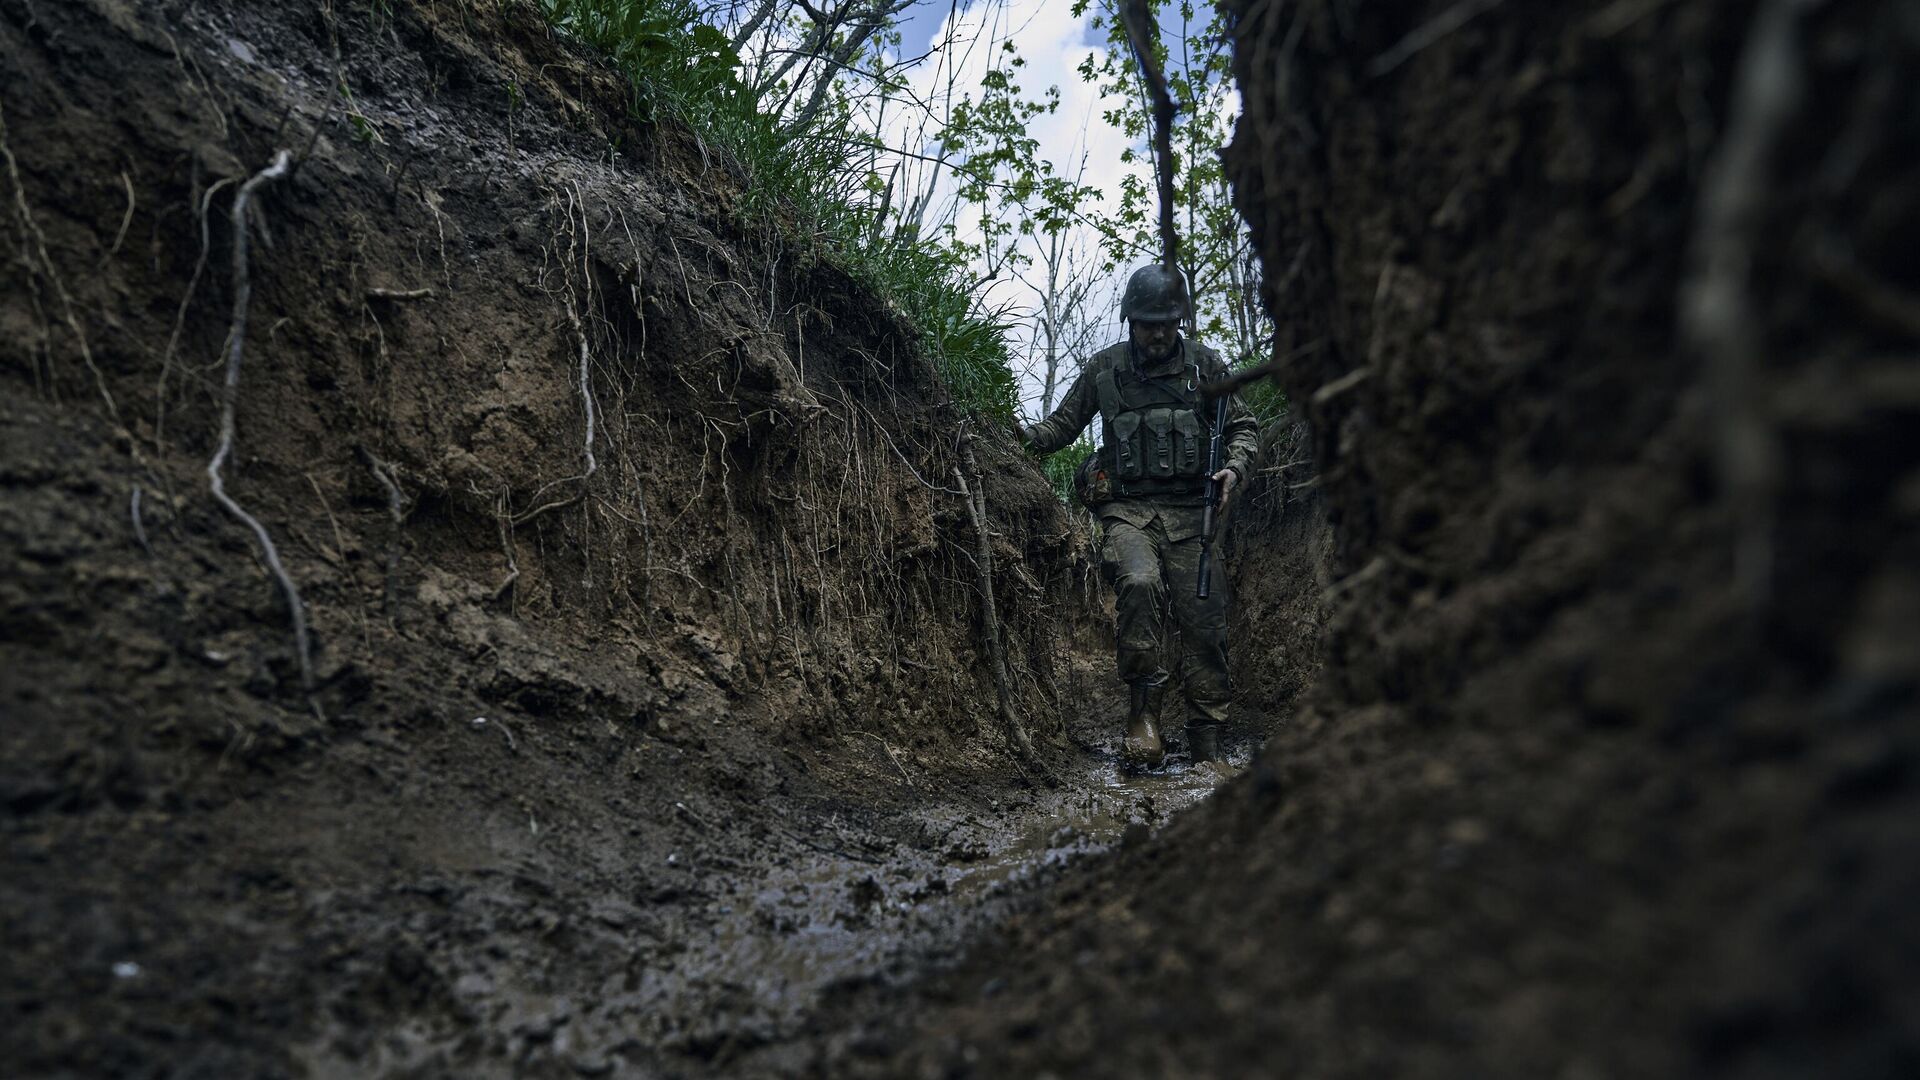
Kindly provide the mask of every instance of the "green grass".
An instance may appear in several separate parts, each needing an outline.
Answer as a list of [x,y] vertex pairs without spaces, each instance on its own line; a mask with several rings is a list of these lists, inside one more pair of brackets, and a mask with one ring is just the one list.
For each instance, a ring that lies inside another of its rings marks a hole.
[[935,238],[898,235],[876,226],[870,203],[878,181],[867,169],[867,152],[839,137],[846,124],[829,108],[806,131],[785,130],[775,113],[782,91],[775,89],[765,103],[739,77],[739,64],[725,33],[699,21],[697,9],[685,0],[538,0],[547,18],[560,29],[604,51],[627,75],[635,88],[634,109],[642,119],[671,118],[687,125],[706,145],[731,155],[748,177],[746,209],[820,243],[854,278],[897,303],[919,330],[957,404],[998,420],[1011,417],[1018,403],[1007,325],[997,313],[986,311],[970,290],[966,258]]
[[1042,465],[1043,471],[1060,500],[1071,505],[1077,502],[1074,487],[1075,475],[1084,460],[1096,451],[1096,445],[1090,437],[1083,436],[1080,440],[1046,457]]
[[1243,388],[1238,392],[1237,397],[1263,426],[1286,415],[1289,409],[1288,400],[1284,392],[1273,378],[1263,378]]

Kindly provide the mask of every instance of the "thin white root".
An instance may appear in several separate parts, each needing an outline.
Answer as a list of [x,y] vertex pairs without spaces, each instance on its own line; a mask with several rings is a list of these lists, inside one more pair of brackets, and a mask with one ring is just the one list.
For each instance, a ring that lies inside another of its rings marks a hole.
[[1704,356],[1716,423],[1717,465],[1739,528],[1735,554],[1736,586],[1751,609],[1764,608],[1770,591],[1774,505],[1781,467],[1778,439],[1766,411],[1759,374],[1766,348],[1761,311],[1750,292],[1751,272],[1763,228],[1775,155],[1790,124],[1803,107],[1806,90],[1799,40],[1799,18],[1818,0],[1768,0],[1755,16],[1733,88],[1728,127],[1703,179],[1692,249],[1693,268],[1682,288],[1679,307],[1685,337]]
[[248,262],[248,231],[245,213],[253,194],[260,186],[286,176],[291,164],[290,151],[280,149],[270,165],[242,185],[232,207],[234,298],[227,364],[223,386],[220,431],[217,449],[207,467],[211,495],[232,515],[247,527],[254,535],[289,608],[304,690],[311,696],[314,686],[309,636],[304,607],[297,588],[282,563],[274,543],[264,526],[226,493],[221,472],[232,450],[235,432],[235,412],[251,289]]
[[205,269],[210,249],[209,211],[212,198],[222,188],[233,182],[230,177],[213,183],[203,195],[200,206],[199,218],[201,237],[201,249],[180,304],[162,361],[156,389],[156,421],[153,441],[157,453],[162,449],[166,421],[167,389],[172,363],[183,328],[187,313]]
[[589,346],[582,323],[570,299],[567,305],[567,312],[578,346],[580,367],[579,372],[580,389],[585,413],[584,471],[580,479],[583,485],[597,471],[597,462],[594,452],[596,421],[596,412],[591,392]]
[[389,514],[392,527],[386,558],[384,593],[384,608],[390,620],[396,615],[398,568],[402,533],[405,517],[406,499],[398,485],[392,465],[380,459],[364,446],[359,451],[375,477],[387,491],[389,503]]
[[508,512],[504,493],[499,499],[497,517],[502,548],[509,571],[503,581],[495,589],[491,599],[496,600],[509,593],[521,575],[515,554],[511,530],[512,521]]
[[136,207],[136,195],[129,175],[124,170],[119,174],[127,194],[127,205],[121,222],[112,245],[102,257],[99,265],[102,269],[121,250],[133,219]]
[[132,488],[130,499],[129,510],[133,530],[138,543],[149,558],[154,558],[154,553],[144,526],[142,511],[142,488],[136,483]]

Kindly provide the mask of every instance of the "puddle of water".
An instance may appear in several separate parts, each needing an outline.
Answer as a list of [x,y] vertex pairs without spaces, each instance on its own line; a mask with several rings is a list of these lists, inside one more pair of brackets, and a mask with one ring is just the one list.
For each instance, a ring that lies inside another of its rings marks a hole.
[[[821,988],[843,979],[866,977],[886,967],[890,959],[934,944],[952,932],[959,911],[1043,872],[1119,844],[1131,830],[1147,833],[1208,796],[1223,782],[1218,772],[1181,763],[1147,774],[1124,774],[1113,759],[1095,758],[1082,775],[1041,796],[1039,804],[1004,808],[977,816],[935,805],[917,815],[930,834],[946,836],[938,851],[924,852],[902,847],[880,865],[832,857],[799,857],[748,883],[714,911],[715,921],[687,947],[673,973],[653,973],[638,995],[647,1009],[663,1008],[688,976],[728,986],[779,1027],[797,1020]],[[1023,821],[1009,830],[1008,819]]]
[[1115,760],[1099,760],[1051,811],[1037,815],[1034,821],[989,855],[961,866],[949,882],[955,893],[976,893],[1022,880],[1043,867],[1054,867],[1115,845],[1126,837],[1128,829],[1156,830],[1177,814],[1209,796],[1222,782],[1221,775],[1206,767],[1177,763],[1152,772],[1133,774],[1122,771]]

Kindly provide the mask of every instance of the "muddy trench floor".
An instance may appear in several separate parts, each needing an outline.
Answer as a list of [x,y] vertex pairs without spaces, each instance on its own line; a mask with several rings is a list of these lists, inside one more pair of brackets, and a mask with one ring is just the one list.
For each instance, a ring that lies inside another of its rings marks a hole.
[[[943,775],[864,731],[804,754],[717,730],[626,740],[603,720],[544,721],[508,710],[450,709],[428,728],[364,731],[291,762],[242,746],[191,790],[221,794],[11,816],[7,846],[22,874],[0,889],[15,919],[6,942],[20,963],[5,982],[19,1060],[46,1072],[296,1075],[791,1075],[890,1052],[869,1004],[941,972],[1046,901],[1048,889],[1102,850],[1140,842],[1215,790],[1221,774],[1173,756],[1160,771],[1130,776],[1117,766],[1118,691],[1104,690],[1104,662],[1085,656],[1075,662],[1085,710],[1069,719],[1044,783],[1000,765]],[[1252,735],[1229,741],[1228,755],[1242,767],[1256,749]]]

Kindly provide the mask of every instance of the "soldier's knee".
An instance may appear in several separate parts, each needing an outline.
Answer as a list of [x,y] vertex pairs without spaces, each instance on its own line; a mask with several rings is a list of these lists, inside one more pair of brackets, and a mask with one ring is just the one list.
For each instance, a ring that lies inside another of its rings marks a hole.
[[1157,597],[1164,589],[1164,583],[1160,574],[1154,571],[1127,570],[1116,575],[1114,581],[1116,592],[1123,594],[1141,593]]
[[1228,673],[1223,670],[1190,670],[1183,672],[1183,682],[1187,689],[1188,696],[1192,701],[1211,703],[1229,701],[1232,696],[1232,684]]
[[1195,600],[1187,613],[1187,619],[1193,630],[1208,638],[1219,638],[1224,642],[1228,621],[1228,611],[1224,589],[1216,588],[1208,600]]

